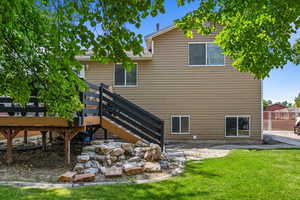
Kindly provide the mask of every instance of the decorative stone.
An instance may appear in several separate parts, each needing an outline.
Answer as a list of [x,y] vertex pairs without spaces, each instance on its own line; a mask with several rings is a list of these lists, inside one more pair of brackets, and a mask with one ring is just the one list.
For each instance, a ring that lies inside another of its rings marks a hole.
[[136,156],[134,157],[133,157],[129,159],[128,158],[128,162],[140,162],[141,160],[141,158],[137,156]]
[[85,174],[96,174],[100,171],[99,170],[98,168],[86,168],[88,169],[84,169],[83,172]]
[[89,168],[93,167],[93,165],[92,161],[89,161],[85,163],[84,166],[85,168]]
[[104,141],[102,140],[94,140],[90,143],[93,145],[99,145],[104,144]]
[[122,173],[122,168],[120,167],[115,167],[107,168],[103,167],[102,169],[101,167],[101,170],[105,177],[111,178],[114,177],[118,177],[122,176],[123,172]]
[[110,156],[110,160],[113,162],[116,162],[118,159],[118,157],[116,156]]
[[82,171],[84,168],[84,164],[82,163],[77,163],[74,168],[73,170],[77,172],[82,172]]
[[62,182],[72,182],[73,178],[77,173],[75,172],[71,172],[69,171],[65,173],[60,176],[58,180]]
[[182,173],[183,171],[183,169],[181,168],[177,168],[175,169],[171,172],[172,177],[173,176],[176,176]]
[[104,163],[106,159],[106,156],[104,155],[100,155],[96,154],[90,157],[92,158],[90,159],[98,161],[100,163]]
[[137,147],[145,147],[150,146],[148,144],[140,140],[136,142],[135,145]]
[[99,163],[99,162],[95,160],[91,160],[91,161],[86,162],[84,166],[86,167],[84,168],[98,168],[98,169],[102,167]]
[[89,155],[85,154],[81,155],[78,155],[77,157],[77,161],[81,163],[85,163],[85,162],[89,161],[90,157]]
[[96,147],[92,145],[89,145],[82,148],[82,153],[91,152],[95,152],[95,149]]
[[87,173],[89,174],[79,174],[75,175],[74,180],[74,182],[91,182],[95,181],[95,177],[96,178],[95,174],[91,173]]
[[125,152],[132,151],[133,147],[133,144],[129,143],[123,143],[122,142],[121,147]]
[[159,162],[162,169],[168,169],[169,167],[169,162],[165,160],[162,160]]
[[119,156],[123,155],[125,151],[121,148],[116,148],[112,150],[111,155],[114,156]]
[[128,175],[132,175],[139,174],[143,172],[143,167],[139,164],[135,162],[130,162],[132,163],[127,163],[123,165],[124,172]]
[[147,172],[159,172],[161,171],[161,167],[159,163],[150,162],[146,162],[144,166],[144,171]]
[[122,167],[123,165],[123,163],[122,162],[118,162],[114,164],[114,167]]
[[125,155],[122,155],[118,157],[119,162],[120,161],[122,161],[126,160],[126,159]]

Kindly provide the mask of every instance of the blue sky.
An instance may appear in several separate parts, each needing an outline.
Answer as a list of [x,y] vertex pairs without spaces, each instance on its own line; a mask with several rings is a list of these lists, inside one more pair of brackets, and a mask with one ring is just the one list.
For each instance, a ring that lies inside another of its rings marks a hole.
[[[294,99],[300,92],[300,66],[297,66],[289,62],[283,69],[275,69],[270,73],[270,77],[265,79],[263,85],[263,91],[264,99],[271,100],[274,102],[279,101],[284,101],[286,100],[294,103]],[[144,19],[142,24],[139,30],[129,25],[128,27],[136,32],[141,34],[144,36],[149,34],[155,31],[156,23],[160,23],[160,28],[163,28],[173,24],[173,20],[180,18],[188,12],[192,11],[198,7],[199,1],[193,2],[183,7],[178,8],[175,0],[166,0],[165,2],[166,14],[160,14],[154,18],[150,17]],[[300,29],[296,34],[292,35],[291,39],[291,43],[294,43],[295,39],[300,37]]]

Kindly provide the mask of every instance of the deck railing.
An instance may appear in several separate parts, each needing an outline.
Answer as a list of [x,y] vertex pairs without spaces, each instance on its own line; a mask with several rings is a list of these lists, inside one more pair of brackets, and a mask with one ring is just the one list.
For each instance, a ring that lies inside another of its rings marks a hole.
[[[88,90],[80,93],[80,99],[84,106],[84,107],[81,111],[77,112],[74,120],[75,124],[79,126],[83,124],[84,118],[88,116],[100,116],[100,125],[101,127],[103,117],[105,117],[143,139],[149,142],[159,144],[163,150],[164,144],[164,121],[153,114],[143,109],[120,95],[109,90],[108,86],[104,84],[96,85],[85,81],[88,86]],[[7,113],[11,116],[13,116],[20,113],[21,116],[28,116],[30,112],[32,116],[46,115],[47,110],[44,104],[38,101],[37,97],[31,97],[27,106],[23,107],[13,103],[12,99],[8,97],[0,97],[0,113]]]

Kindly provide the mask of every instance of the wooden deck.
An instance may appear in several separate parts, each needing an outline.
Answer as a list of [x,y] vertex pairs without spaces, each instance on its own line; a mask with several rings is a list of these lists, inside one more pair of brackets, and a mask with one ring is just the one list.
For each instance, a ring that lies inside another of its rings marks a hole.
[[12,153],[12,147],[13,149],[12,141],[17,135],[21,131],[27,132],[28,131],[40,131],[42,137],[43,149],[46,150],[46,137],[47,133],[52,136],[52,132],[56,132],[64,137],[65,161],[66,166],[70,165],[70,143],[71,139],[75,137],[79,132],[87,129],[87,127],[100,127],[100,116],[90,116],[84,117],[83,122],[79,127],[76,123],[68,121],[64,119],[57,117],[40,117],[30,116],[26,117],[18,116],[0,116],[0,132],[7,140],[7,151],[6,155],[7,163],[9,164],[13,162]]

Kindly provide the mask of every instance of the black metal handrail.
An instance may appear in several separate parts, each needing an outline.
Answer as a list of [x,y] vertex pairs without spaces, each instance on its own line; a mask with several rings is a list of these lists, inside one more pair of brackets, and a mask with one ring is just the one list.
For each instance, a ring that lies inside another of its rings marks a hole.
[[149,142],[155,143],[160,145],[163,150],[164,144],[164,121],[158,117],[151,113],[143,109],[139,106],[135,104],[118,94],[109,90],[107,85],[101,84],[99,89],[100,93],[100,103],[99,107],[100,109],[99,113],[101,114],[100,117],[105,116],[119,125],[125,128],[134,134]]

